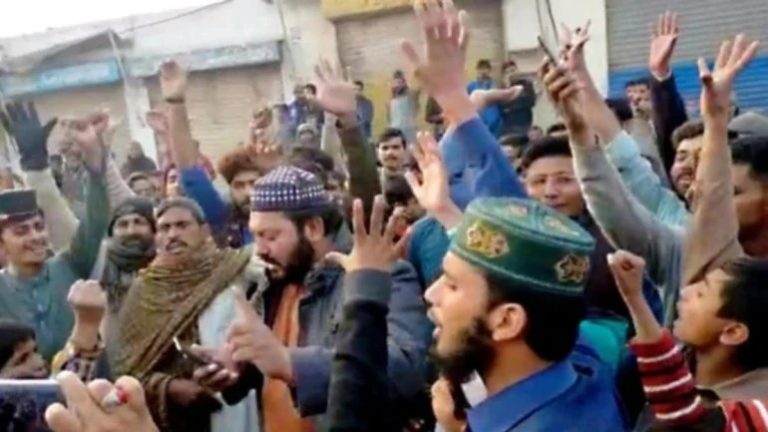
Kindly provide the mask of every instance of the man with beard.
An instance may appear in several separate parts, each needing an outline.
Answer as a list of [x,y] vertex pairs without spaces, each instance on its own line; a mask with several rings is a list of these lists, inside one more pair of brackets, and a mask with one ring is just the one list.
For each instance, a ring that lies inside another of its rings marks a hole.
[[[233,289],[241,289],[247,282],[263,287],[263,271],[257,273],[253,279],[248,279],[250,254],[245,251],[228,249],[218,250],[213,242],[202,211],[195,202],[185,198],[173,198],[162,202],[156,210],[157,228],[156,241],[157,257],[135,280],[125,299],[119,315],[119,334],[115,364],[116,373],[135,376],[145,388],[154,419],[164,431],[243,432],[258,430],[255,395],[248,390],[234,385],[247,381],[245,370],[222,358],[219,351],[197,349],[199,361],[184,352],[184,348],[196,344],[208,347],[222,347],[225,343],[225,332],[234,315],[235,298]],[[223,407],[216,395],[219,391],[228,405]]]
[[613,377],[590,348],[577,342],[580,323],[584,316],[584,284],[587,278],[595,240],[576,223],[549,208],[528,200],[493,198],[480,198],[470,204],[454,234],[449,251],[443,262],[443,276],[426,291],[425,298],[431,306],[430,315],[435,324],[433,354],[443,378],[435,384],[433,404],[439,420],[447,430],[455,430],[457,419],[443,409],[449,394],[461,394],[463,385],[482,389],[479,398],[469,397],[474,392],[464,391],[472,401],[472,407],[458,405],[456,411],[465,414],[467,429],[477,431],[541,431],[570,430],[619,431],[627,429],[614,390]]
[[[255,364],[268,379],[262,392],[266,431],[290,432],[313,430],[327,430],[327,418],[321,417],[311,420],[301,418],[326,413],[332,359],[342,307],[344,271],[339,265],[324,261],[327,254],[335,258],[351,248],[350,234],[336,206],[331,202],[320,181],[310,173],[291,166],[277,168],[256,182],[252,195],[252,210],[250,224],[256,253],[270,265],[268,273],[270,284],[263,298],[264,323],[259,325],[236,325],[229,333],[236,361],[247,361]],[[392,283],[392,295],[388,320],[388,357],[391,404],[389,408],[392,431],[402,426],[409,413],[409,404],[424,387],[424,373],[428,327],[419,284],[411,266],[401,261],[394,265],[389,275],[359,275],[358,285]],[[383,205],[383,197],[377,197],[378,207]]]
[[[55,353],[63,348],[73,327],[73,314],[67,303],[66,298],[72,284],[79,279],[88,279],[98,255],[100,243],[106,231],[108,220],[106,210],[109,206],[106,183],[104,176],[106,155],[101,135],[92,124],[86,121],[77,120],[70,123],[66,133],[80,146],[88,178],[87,184],[85,214],[69,247],[51,258],[49,254],[48,230],[36,201],[35,192],[30,190],[5,191],[0,196],[0,245],[9,262],[0,275],[0,318],[9,318],[34,328],[40,352],[46,360],[50,360]],[[8,113],[13,126],[22,117],[38,115],[32,110],[25,111],[18,104]],[[12,126],[14,135],[23,131]],[[34,133],[44,133],[41,128]]]
[[124,298],[140,270],[148,266],[155,256],[155,246],[154,242],[155,222],[152,203],[145,198],[133,197],[125,200],[115,208],[107,231],[108,237],[104,266],[99,275],[100,282],[107,294],[108,308],[104,325],[104,338],[106,345],[108,359],[114,359],[117,353],[118,322],[117,320]]

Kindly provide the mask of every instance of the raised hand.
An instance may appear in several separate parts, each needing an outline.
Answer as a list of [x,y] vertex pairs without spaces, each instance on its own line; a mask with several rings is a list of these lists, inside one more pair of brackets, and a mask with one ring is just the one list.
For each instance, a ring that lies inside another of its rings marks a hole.
[[67,299],[69,305],[78,321],[83,323],[99,325],[107,307],[107,296],[105,291],[101,286],[98,281],[92,280],[77,280],[70,288]]
[[[87,386],[74,374],[70,372],[62,372],[56,377],[66,404],[56,403],[48,407],[45,413],[45,418],[51,430],[55,432],[97,432],[120,431],[143,432],[157,432],[158,430],[151,417],[141,384],[133,377],[120,377],[114,385],[104,380],[97,380],[90,382]],[[125,404],[106,409],[101,406],[101,401],[117,387],[125,396]]]
[[347,120],[356,120],[357,103],[356,94],[356,86],[337,68],[333,68],[327,60],[322,60],[319,64],[315,66],[316,83],[318,90],[317,97],[312,101],[325,111],[338,116],[342,121]]
[[723,42],[716,60],[714,70],[710,70],[704,58],[699,58],[698,64],[700,79],[703,86],[700,100],[702,117],[705,121],[717,119],[727,122],[730,107],[731,95],[735,78],[754,57],[759,45],[759,41],[748,42],[744,34],[738,34],[733,42],[727,40]]
[[586,63],[584,56],[584,48],[586,44],[590,39],[589,31],[591,26],[591,20],[588,20],[583,27],[572,29],[563,23],[561,23],[561,55],[570,69],[575,73],[588,73]]
[[21,158],[20,162],[23,169],[28,170],[43,170],[49,166],[48,160],[47,141],[52,130],[57,123],[57,118],[50,119],[45,125],[41,124],[35,105],[31,101],[26,107],[20,102],[6,104],[5,111],[0,110],[0,120],[8,134],[14,137],[18,146]]
[[668,76],[670,72],[670,60],[673,54],[679,34],[677,14],[668,11],[664,14],[660,15],[655,25],[652,25],[649,61],[649,68],[652,75],[658,79],[664,78]]
[[643,258],[622,250],[619,250],[614,253],[608,255],[607,260],[620,292],[624,298],[643,297],[642,287],[643,283],[643,275],[645,270],[646,264]]
[[175,61],[171,60],[163,63],[160,69],[160,81],[161,91],[164,99],[169,102],[176,102],[183,101],[186,95],[187,81],[187,72]]
[[419,54],[413,44],[408,41],[402,42],[401,48],[411,71],[424,89],[434,98],[443,109],[449,121],[454,117],[461,117],[465,115],[475,115],[466,95],[464,70],[469,34],[466,24],[467,15],[464,10],[458,12],[452,0],[426,0],[415,2],[415,12],[424,34],[426,45],[424,54]]
[[107,153],[103,138],[103,134],[107,127],[109,121],[106,113],[102,111],[82,118],[69,120],[62,120],[62,124],[65,128],[65,135],[67,139],[72,141],[79,146],[83,153],[85,165],[92,171],[98,173],[103,173],[106,161],[106,157]]
[[412,171],[405,172],[405,177],[415,196],[421,206],[447,228],[458,225],[461,219],[461,212],[451,200],[447,172],[438,143],[435,140],[430,132],[420,132],[417,137],[417,144],[413,150],[413,155],[421,173],[421,179]]
[[345,254],[338,252],[329,253],[326,258],[341,265],[348,273],[358,270],[376,270],[386,272],[390,272],[398,256],[398,246],[394,241],[396,218],[391,218],[384,229],[384,215],[386,206],[383,196],[377,195],[374,201],[370,222],[370,230],[366,230],[363,206],[361,199],[355,199],[352,214],[354,235],[354,245],[351,253]]
[[167,115],[161,110],[154,109],[147,112],[146,115],[146,123],[157,135],[165,137],[168,135],[169,129],[169,123]]
[[202,358],[207,360],[209,364],[196,368],[193,372],[193,379],[204,388],[214,393],[223,391],[235,384],[239,377],[238,369],[232,358],[232,356],[228,346],[213,348],[196,345],[192,345],[190,348],[194,353]]
[[267,377],[278,379],[288,383],[293,382],[293,370],[289,350],[277,339],[272,331],[263,321],[246,298],[241,289],[234,289],[235,301],[235,318],[228,331],[228,336],[227,340],[233,361],[237,363],[252,363]]
[[559,113],[563,118],[570,132],[581,131],[587,128],[586,120],[580,102],[581,88],[581,84],[576,80],[565,62],[561,61],[558,65],[554,65],[547,59],[545,59],[539,69],[539,78],[544,83],[545,90],[555,105]]
[[446,432],[461,432],[465,430],[466,422],[455,417],[455,403],[451,391],[451,384],[446,380],[442,378],[434,383],[431,389],[432,401],[432,406],[433,412],[438,423]]

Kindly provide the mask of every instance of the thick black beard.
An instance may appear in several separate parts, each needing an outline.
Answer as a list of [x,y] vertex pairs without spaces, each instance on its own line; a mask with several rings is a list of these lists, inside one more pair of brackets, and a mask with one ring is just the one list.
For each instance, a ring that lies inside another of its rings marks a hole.
[[470,326],[463,330],[459,348],[446,355],[439,354],[436,349],[436,341],[432,346],[430,354],[434,362],[438,367],[442,376],[451,384],[452,388],[459,388],[464,383],[476,372],[482,376],[488,371],[495,357],[491,332],[480,318],[475,318]]
[[[315,254],[312,246],[308,239],[302,234],[299,238],[298,243],[290,256],[288,264],[284,268],[284,275],[277,280],[270,276],[270,281],[282,284],[299,283],[303,283],[307,275],[314,265],[314,258]],[[268,263],[278,264],[269,259],[265,259]]]

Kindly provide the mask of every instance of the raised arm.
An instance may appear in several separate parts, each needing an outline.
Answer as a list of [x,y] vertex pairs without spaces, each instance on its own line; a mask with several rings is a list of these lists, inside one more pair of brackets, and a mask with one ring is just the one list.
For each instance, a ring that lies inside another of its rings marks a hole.
[[68,251],[64,252],[64,258],[68,260],[75,274],[84,279],[89,278],[98,257],[101,243],[106,234],[109,221],[109,201],[105,176],[107,153],[102,137],[102,133],[108,117],[96,114],[87,118],[68,122],[67,127],[67,135],[78,144],[83,152],[85,165],[89,175],[86,194],[86,212]]
[[668,12],[659,16],[657,23],[653,27],[649,58],[649,67],[652,77],[650,85],[652,108],[652,119],[656,135],[657,144],[666,172],[670,170],[674,162],[675,152],[672,142],[672,133],[688,119],[684,103],[677,88],[674,76],[671,71],[670,62],[679,34],[677,15]]
[[180,170],[193,167],[197,164],[198,152],[194,145],[185,101],[187,82],[186,72],[174,61],[169,61],[161,64],[160,77],[160,82],[163,97],[166,103],[166,114],[168,115],[169,143],[172,157]]
[[56,118],[49,120],[45,125],[41,124],[35,106],[31,102],[26,108],[21,102],[6,105],[6,112],[0,112],[2,123],[8,134],[15,138],[21,158],[21,167],[24,172],[27,186],[35,190],[38,204],[43,212],[53,250],[57,252],[66,249],[69,245],[77,229],[78,221],[71,209],[59,190],[49,166],[47,146],[47,141],[53,128],[57,122]]
[[326,61],[322,61],[315,69],[318,92],[316,102],[322,109],[338,118],[337,125],[327,125],[323,127],[337,127],[337,132],[340,139],[343,152],[347,156],[346,168],[349,174],[349,186],[351,196],[359,198],[363,201],[365,209],[369,212],[373,205],[374,197],[382,191],[376,167],[376,162],[372,147],[367,144],[362,126],[357,114],[356,90],[354,84],[344,77],[340,70],[334,68]]
[[730,100],[735,78],[755,55],[759,41],[750,42],[740,33],[732,43],[728,40],[723,43],[715,63],[714,71],[710,71],[705,59],[699,59],[699,71],[702,84],[701,110],[705,128],[701,153],[692,193],[693,220],[687,238],[683,283],[689,284],[702,279],[709,272],[719,268],[727,262],[744,254],[738,239],[739,224],[733,197],[733,184],[731,174],[731,156],[728,144],[728,128]]

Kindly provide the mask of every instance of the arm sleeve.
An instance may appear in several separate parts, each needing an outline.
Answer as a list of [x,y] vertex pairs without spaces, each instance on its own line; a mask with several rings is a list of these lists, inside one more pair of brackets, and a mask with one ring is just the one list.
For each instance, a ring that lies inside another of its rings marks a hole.
[[115,208],[126,199],[134,195],[133,191],[129,187],[121,175],[116,163],[113,158],[110,157],[107,162],[105,174],[107,184],[109,200],[111,209]]
[[[328,406],[330,421],[330,431],[357,431],[386,430],[388,381],[387,370],[388,365],[387,346],[387,318],[390,289],[377,290],[369,284],[360,284],[358,274],[366,270],[346,275],[350,282],[345,282],[345,297],[337,344],[333,359]],[[389,279],[391,275],[383,273],[378,276]]]
[[198,165],[180,169],[180,180],[184,193],[200,205],[204,212],[206,219],[211,227],[215,231],[219,231],[225,226],[228,216],[228,208],[205,171],[202,167]]
[[321,149],[331,156],[334,162],[334,166],[336,170],[346,173],[347,170],[344,161],[343,152],[338,131],[336,125],[336,117],[328,113],[321,131]]
[[63,251],[68,248],[77,230],[78,221],[56,184],[50,168],[40,171],[24,171],[27,186],[35,190],[37,202],[44,215],[49,234],[52,247],[55,252]]
[[523,197],[527,196],[519,179],[513,167],[506,158],[494,137],[479,117],[474,117],[446,134],[441,142],[441,148],[448,173],[452,199],[459,208],[465,208],[473,198],[480,196],[502,196]]
[[[390,400],[394,405],[390,408],[401,407],[425,387],[425,378],[427,347],[425,336],[429,327],[419,285],[415,273],[410,265],[399,262],[391,276],[378,272],[360,272],[349,275],[345,282],[349,286],[359,285],[369,287],[368,292],[386,290],[390,282],[392,287],[392,296],[390,302],[390,312],[387,318],[388,330],[387,352],[388,360],[388,387]],[[320,347],[312,346],[291,349],[291,354],[296,382],[296,395],[299,412],[304,416],[315,415],[325,412],[328,398],[333,350]]]
[[366,214],[370,214],[375,196],[381,193],[381,186],[376,165],[376,159],[372,147],[366,143],[363,130],[360,126],[355,126],[346,128],[342,127],[338,128],[338,132],[344,152],[347,157],[347,169],[349,173],[349,186],[350,196],[358,198],[362,200]]
[[675,343],[674,339],[668,330],[664,330],[662,338],[655,342],[642,344],[635,341],[630,342],[630,346],[636,357],[641,380],[647,399],[651,406],[657,419],[667,425],[676,427],[695,424],[705,413],[705,409],[701,399],[695,390],[694,381],[687,363],[680,349]]
[[650,83],[651,93],[651,98],[653,109],[652,119],[657,138],[657,143],[659,147],[659,152],[667,172],[669,172],[674,161],[675,151],[672,142],[672,135],[675,129],[687,121],[688,118],[684,102],[677,88],[674,75],[671,75],[668,79],[660,80],[652,78]]
[[608,160],[603,150],[597,146],[588,147],[572,145],[576,171],[588,208],[608,240],[617,248],[624,249],[642,257],[647,261],[649,274],[656,284],[663,285],[676,275],[671,266],[678,265],[675,261],[675,252],[682,249],[682,230],[672,228],[661,223],[643,206],[634,198],[624,186],[618,173]]
[[605,147],[610,161],[619,172],[624,183],[638,201],[654,215],[666,215],[664,222],[674,226],[684,226],[688,220],[689,214],[684,202],[671,190],[662,185],[661,181],[649,164],[641,155],[636,141],[626,132],[622,131]]
[[724,130],[721,137],[711,135],[719,133],[705,129],[704,142],[693,188],[692,207],[694,211],[686,238],[683,283],[687,285],[701,280],[708,272],[722,267],[725,263],[741,256],[744,252],[738,240],[739,225],[733,198],[734,192],[731,175],[731,153]]
[[63,253],[79,278],[88,279],[99,255],[101,243],[106,233],[109,222],[109,212],[105,211],[109,206],[106,181],[103,176],[89,171],[88,185],[86,199],[86,211],[85,218],[80,224],[69,250]]

